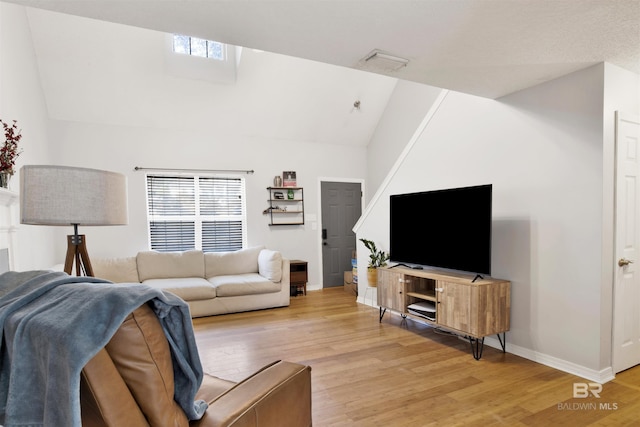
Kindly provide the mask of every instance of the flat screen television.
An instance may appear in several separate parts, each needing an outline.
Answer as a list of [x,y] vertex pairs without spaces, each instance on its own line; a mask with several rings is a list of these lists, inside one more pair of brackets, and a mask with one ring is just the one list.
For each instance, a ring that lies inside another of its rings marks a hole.
[[394,262],[415,267],[428,266],[485,275],[491,275],[492,184],[395,195],[390,196],[390,259]]

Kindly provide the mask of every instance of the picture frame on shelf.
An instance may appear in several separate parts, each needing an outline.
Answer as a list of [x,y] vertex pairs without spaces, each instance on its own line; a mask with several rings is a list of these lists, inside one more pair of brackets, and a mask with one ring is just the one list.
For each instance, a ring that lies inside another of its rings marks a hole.
[[297,182],[296,173],[295,171],[283,171],[283,187],[295,187],[297,186]]

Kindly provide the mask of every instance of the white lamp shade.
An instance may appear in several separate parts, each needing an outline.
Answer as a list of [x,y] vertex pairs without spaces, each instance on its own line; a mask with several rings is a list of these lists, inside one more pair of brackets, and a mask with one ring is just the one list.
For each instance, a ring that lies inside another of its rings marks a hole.
[[126,225],[128,221],[127,196],[127,178],[122,174],[107,171],[83,168],[45,165],[27,165],[20,169],[21,223],[39,225],[66,225],[75,224],[88,226],[97,225]]

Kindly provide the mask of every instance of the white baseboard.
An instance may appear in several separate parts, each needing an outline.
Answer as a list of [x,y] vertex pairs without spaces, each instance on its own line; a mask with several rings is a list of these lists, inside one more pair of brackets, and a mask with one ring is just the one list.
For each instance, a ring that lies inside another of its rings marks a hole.
[[[512,344],[509,344],[507,339],[507,352],[514,354],[527,359],[580,377],[588,380],[602,384],[612,380],[615,378],[612,367],[608,367],[600,371],[597,371],[574,363],[545,354]],[[500,348],[497,338],[487,337],[484,343],[496,348]]]
[[361,304],[370,306],[370,307],[378,309],[379,307],[378,305],[374,304],[372,306],[371,300],[371,296],[369,295],[367,295],[366,301],[367,299],[368,303],[364,301],[364,293],[362,296],[360,295],[357,296],[356,302]]

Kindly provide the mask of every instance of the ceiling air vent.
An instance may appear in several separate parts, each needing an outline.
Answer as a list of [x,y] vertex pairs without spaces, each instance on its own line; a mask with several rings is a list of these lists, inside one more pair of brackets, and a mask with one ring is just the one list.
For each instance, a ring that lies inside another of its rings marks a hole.
[[376,49],[371,52],[362,59],[361,59],[357,65],[358,69],[375,72],[395,72],[407,66],[410,60],[393,55],[384,52]]

